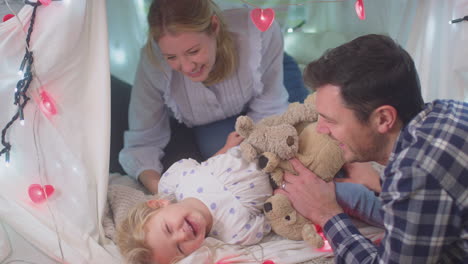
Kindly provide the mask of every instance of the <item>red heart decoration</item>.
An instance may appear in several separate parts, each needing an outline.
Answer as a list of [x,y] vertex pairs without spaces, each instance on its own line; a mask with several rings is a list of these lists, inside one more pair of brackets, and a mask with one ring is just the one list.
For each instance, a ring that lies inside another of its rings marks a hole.
[[51,0],[39,0],[40,3],[45,6],[49,5],[51,2]]
[[40,93],[41,100],[40,108],[43,112],[45,114],[48,116],[52,116],[56,114],[57,114],[57,109],[55,106],[55,102],[45,90],[42,90]]
[[365,20],[366,17],[364,3],[363,5],[363,0],[357,0],[355,3],[355,7],[356,13],[360,20]]
[[52,185],[44,185],[44,187],[43,187],[39,184],[31,184],[29,187],[28,192],[30,199],[35,203],[41,203],[43,202],[53,194],[55,189]]
[[3,22],[5,22],[12,18],[13,17],[15,16],[12,14],[8,14],[3,17]]
[[274,20],[275,14],[274,10],[270,8],[264,9],[256,8],[252,10],[251,9],[250,15],[253,22],[258,29],[263,32],[267,30],[272,24]]

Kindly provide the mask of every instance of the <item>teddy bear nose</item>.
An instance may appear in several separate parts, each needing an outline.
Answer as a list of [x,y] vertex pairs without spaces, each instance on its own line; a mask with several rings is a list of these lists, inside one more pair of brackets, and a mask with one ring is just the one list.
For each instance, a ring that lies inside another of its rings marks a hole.
[[288,146],[292,146],[294,143],[294,138],[292,136],[288,136],[286,142]]
[[263,155],[261,155],[258,160],[258,164],[260,168],[261,169],[265,168],[268,163],[268,158]]
[[264,210],[267,212],[269,212],[273,209],[272,206],[271,202],[268,202],[264,204]]

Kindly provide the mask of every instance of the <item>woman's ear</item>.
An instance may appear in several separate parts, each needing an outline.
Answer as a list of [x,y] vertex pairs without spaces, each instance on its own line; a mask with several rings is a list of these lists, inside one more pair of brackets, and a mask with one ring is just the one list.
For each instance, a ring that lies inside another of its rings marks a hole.
[[211,19],[211,22],[212,32],[214,32],[216,36],[217,35],[220,29],[219,18],[215,15],[213,15]]
[[146,202],[147,206],[154,209],[162,208],[170,204],[170,201],[165,199],[154,199]]

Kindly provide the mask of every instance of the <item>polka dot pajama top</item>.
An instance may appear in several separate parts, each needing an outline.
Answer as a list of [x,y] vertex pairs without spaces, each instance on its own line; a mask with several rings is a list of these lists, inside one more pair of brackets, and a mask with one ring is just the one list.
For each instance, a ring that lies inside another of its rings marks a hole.
[[171,196],[178,201],[191,197],[201,200],[211,211],[213,218],[213,225],[209,235],[222,241],[231,244],[250,245],[258,243],[264,236],[270,232],[271,228],[263,214],[263,202],[272,195],[272,189],[269,182],[268,175],[258,170],[255,162],[248,162],[242,159],[239,147],[234,147],[225,154],[219,155],[211,158],[201,164],[191,159],[184,159],[175,163],[163,174],[159,184],[159,192],[163,197]]

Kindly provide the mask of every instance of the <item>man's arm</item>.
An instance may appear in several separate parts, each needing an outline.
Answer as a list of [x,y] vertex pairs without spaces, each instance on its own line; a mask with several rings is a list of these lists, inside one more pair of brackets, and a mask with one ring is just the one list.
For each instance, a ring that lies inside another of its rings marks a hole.
[[286,185],[285,190],[276,190],[275,192],[282,193],[289,197],[297,211],[316,224],[320,224],[334,250],[337,263],[409,263],[436,263],[457,253],[454,244],[459,238],[461,231],[454,215],[456,205],[452,197],[443,190],[435,179],[431,177],[422,169],[415,166],[410,166],[393,171],[394,177],[383,184],[381,196],[383,200],[384,222],[386,229],[385,236],[378,247],[360,233],[346,214],[338,212],[334,190],[330,187],[334,183],[325,183],[301,164],[298,160],[290,160],[298,175],[285,174]]
[[293,204],[296,210],[314,223],[321,226],[334,250],[337,263],[375,263],[378,259],[376,246],[369,240],[360,234],[349,218],[338,204],[336,200],[335,185],[333,181],[327,183],[321,179],[309,170],[297,159],[292,159],[290,161],[298,175],[285,173],[284,180],[286,181],[284,190],[276,190],[275,192],[285,194]]

